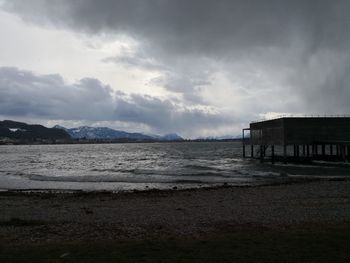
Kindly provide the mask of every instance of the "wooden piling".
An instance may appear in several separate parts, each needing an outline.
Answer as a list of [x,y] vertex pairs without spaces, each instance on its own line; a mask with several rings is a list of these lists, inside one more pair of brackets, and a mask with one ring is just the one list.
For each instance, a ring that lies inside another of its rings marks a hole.
[[299,158],[300,154],[300,150],[299,152],[300,148],[299,150],[299,145],[296,145],[296,157]]
[[284,144],[283,147],[283,156],[284,162],[286,165],[287,161],[287,145]]
[[331,156],[333,156],[333,144],[330,144],[329,147],[329,151]]
[[245,131],[243,128],[242,133],[242,144],[243,150],[242,148],[243,152],[243,158],[247,157],[246,156],[245,151],[245,135],[244,137],[245,133],[244,131]]
[[339,157],[340,155],[340,151],[339,146],[340,145],[336,144],[336,156]]
[[322,151],[321,149],[322,157],[324,158],[326,154],[325,149],[325,144],[322,144],[321,147]]

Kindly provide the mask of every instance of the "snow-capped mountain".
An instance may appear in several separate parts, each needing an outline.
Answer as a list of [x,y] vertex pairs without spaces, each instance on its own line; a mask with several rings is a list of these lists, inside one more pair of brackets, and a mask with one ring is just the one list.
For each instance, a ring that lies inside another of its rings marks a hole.
[[92,127],[84,126],[76,128],[66,128],[57,124],[54,128],[65,130],[72,138],[79,139],[85,138],[88,139],[119,139],[154,140],[161,140],[165,141],[180,140],[184,139],[176,134],[168,134],[163,136],[153,135],[147,135],[140,133],[131,133],[123,131],[120,131],[105,127]]
[[79,139],[83,138],[90,139],[117,139],[121,138],[132,139],[144,139],[142,140],[152,139],[152,137],[139,133],[129,133],[127,132],[114,130],[106,127],[92,127],[84,126],[76,128],[72,128],[68,129],[64,127],[57,125],[54,128],[62,129],[68,132],[71,137],[74,138]]

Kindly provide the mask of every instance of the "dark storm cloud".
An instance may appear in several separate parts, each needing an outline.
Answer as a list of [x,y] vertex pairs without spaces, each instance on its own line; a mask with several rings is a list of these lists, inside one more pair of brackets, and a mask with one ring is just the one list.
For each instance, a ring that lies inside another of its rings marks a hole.
[[[350,111],[350,106],[344,98],[348,98],[348,88],[350,41],[350,1],[342,0],[331,1],[327,0],[222,0],[217,1],[207,0],[152,0],[146,1],[128,0],[124,1],[108,0],[79,0],[75,1],[61,0],[36,0],[28,1],[13,0],[5,2],[3,9],[17,14],[28,21],[68,28],[89,34],[127,34],[142,43],[143,56],[116,57],[114,61],[138,67],[160,70],[166,66],[168,73],[156,80],[168,90],[184,94],[184,98],[190,103],[201,101],[200,91],[201,87],[197,83],[199,77],[205,83],[210,83],[210,76],[213,72],[225,70],[228,77],[244,75],[246,71],[257,68],[264,74],[268,74],[269,82],[277,88],[266,89],[271,102],[284,100],[288,103],[281,103],[274,111],[295,112],[325,112],[332,113]],[[244,80],[242,92],[251,89],[251,93],[264,89],[260,84],[259,79]],[[252,95],[251,112],[265,108],[258,104],[267,103]],[[246,63],[251,66],[240,70],[233,65]],[[295,99],[289,101],[289,96]],[[204,65],[203,58],[207,61]]]
[[69,119],[73,120],[75,119],[98,120],[103,116],[108,119],[112,118],[113,114],[113,109],[109,106],[113,105],[110,88],[95,79],[86,78],[73,85],[69,85],[65,83],[60,75],[36,75],[31,72],[20,70],[16,68],[0,68],[0,111],[1,115],[18,116],[36,116],[46,118]]
[[301,101],[301,107],[308,108],[315,113],[326,114],[348,114],[350,111],[349,97],[350,99],[350,54],[345,51],[340,52],[325,50],[319,50],[315,55],[309,58],[305,67],[296,71],[297,73],[292,76],[289,80],[296,88],[294,89],[298,93],[303,94],[304,100]]
[[128,96],[122,92],[116,92],[113,97],[112,90],[107,86],[95,79],[85,78],[74,84],[66,84],[60,75],[36,75],[29,71],[25,71],[14,68],[1,67],[0,70],[0,115],[12,117],[22,117],[26,116],[44,119],[102,121],[119,121],[143,124],[147,125],[153,130],[159,132],[177,132],[193,130],[210,125],[213,123],[224,123],[222,116],[199,110],[192,110],[180,107],[176,104],[169,100],[164,101],[150,96],[132,95]]
[[294,37],[309,38],[311,49],[321,45],[334,45],[346,47],[342,40],[348,40],[348,36],[344,32],[350,24],[348,17],[349,2],[345,0],[330,1],[326,0],[264,0],[221,0],[217,1],[205,0],[148,0],[144,1],[134,0],[83,0],[72,1],[68,0],[34,0],[30,1],[18,0],[5,1],[4,9],[18,13],[25,19],[38,22],[43,21],[92,33],[111,32],[122,32],[143,38],[153,45],[164,48],[168,52],[170,48],[180,52],[203,52],[217,54],[220,49],[227,50],[242,48],[282,45],[288,46],[290,40]]

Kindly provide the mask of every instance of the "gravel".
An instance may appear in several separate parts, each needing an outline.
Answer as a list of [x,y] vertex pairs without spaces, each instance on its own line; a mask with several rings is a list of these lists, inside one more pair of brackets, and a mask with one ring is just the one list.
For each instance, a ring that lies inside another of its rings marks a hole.
[[0,193],[0,241],[16,244],[38,242],[48,242],[83,240],[122,240],[172,237],[196,238],[215,233],[229,231],[236,228],[246,227],[255,228],[276,228],[281,229],[296,225],[319,224],[337,224],[350,222],[350,181],[323,181],[284,185],[252,187],[226,187],[207,189],[172,191],[156,191],[129,193],[34,193],[6,192]]

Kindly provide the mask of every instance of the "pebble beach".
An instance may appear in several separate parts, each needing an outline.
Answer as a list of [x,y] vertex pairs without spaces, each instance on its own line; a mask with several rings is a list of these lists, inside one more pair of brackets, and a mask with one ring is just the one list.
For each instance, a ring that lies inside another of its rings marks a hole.
[[219,187],[203,189],[162,191],[146,191],[123,193],[95,192],[88,193],[20,192],[1,192],[0,197],[0,239],[2,243],[17,245],[21,244],[62,242],[69,241],[137,240],[167,238],[189,238],[194,239],[243,228],[252,228],[283,229],[295,226],[350,224],[350,180],[334,181],[319,181],[290,184],[253,187]]

